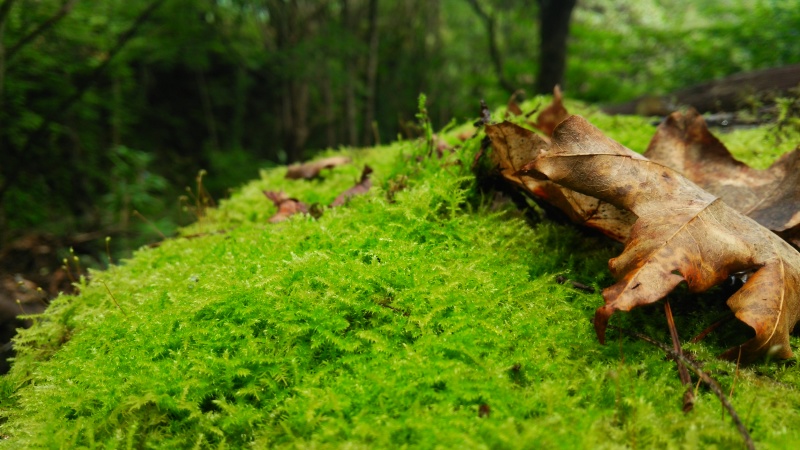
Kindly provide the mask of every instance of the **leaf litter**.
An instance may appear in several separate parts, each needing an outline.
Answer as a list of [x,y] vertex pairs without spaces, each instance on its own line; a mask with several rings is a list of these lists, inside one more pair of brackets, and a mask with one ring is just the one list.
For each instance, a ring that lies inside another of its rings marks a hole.
[[[690,292],[703,292],[732,278],[744,281],[726,302],[738,319],[754,330],[756,336],[726,351],[720,357],[746,364],[766,357],[785,359],[793,356],[788,336],[800,319],[800,218],[800,148],[781,156],[768,170],[758,171],[736,160],[718,139],[710,133],[702,116],[692,109],[672,113],[660,124],[643,157],[611,139],[581,116],[571,116],[564,107],[560,89],[556,86],[552,102],[530,126],[546,134],[541,135],[508,121],[493,125],[484,104],[481,109],[482,121],[492,148],[491,160],[499,176],[536,200],[559,208],[573,222],[593,228],[626,245],[622,253],[609,261],[609,269],[618,282],[602,291],[605,304],[597,309],[593,322],[598,339],[604,344],[609,318],[617,311],[626,311],[661,300],[680,284],[685,283]],[[694,398],[683,354],[668,302],[664,303],[674,349],[658,344],[676,359],[683,384],[689,386],[684,396],[684,412],[692,409]],[[714,380],[694,366],[699,377],[708,384],[730,412],[748,448],[754,447],[752,439]],[[507,108],[507,117],[524,115],[513,96]],[[634,332],[636,336],[654,344],[653,340]]]

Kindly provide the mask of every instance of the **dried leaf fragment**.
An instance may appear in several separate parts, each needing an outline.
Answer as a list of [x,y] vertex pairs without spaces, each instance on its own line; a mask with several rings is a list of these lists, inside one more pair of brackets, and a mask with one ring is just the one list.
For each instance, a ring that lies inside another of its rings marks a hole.
[[322,170],[350,163],[351,161],[350,157],[340,156],[334,156],[318,160],[294,165],[288,167],[285,178],[290,179],[304,179],[308,180],[318,177]]
[[683,112],[674,112],[659,126],[644,155],[651,160],[660,162],[676,170],[738,211],[752,218],[800,248],[800,148],[785,154],[765,170],[754,169],[735,159],[721,142],[711,134],[702,116],[693,109]]
[[285,221],[291,216],[298,213],[309,213],[309,209],[306,204],[296,199],[290,197],[285,193],[281,191],[264,191],[265,196],[271,200],[278,209],[277,213],[268,220],[271,223],[276,223]]
[[[746,271],[752,272],[746,283],[726,302],[738,318],[755,330],[755,337],[741,345],[742,362],[750,362],[766,354],[785,359],[792,355],[788,337],[800,317],[800,253],[786,242],[750,218],[738,212],[713,195],[705,191],[673,169],[635,153],[607,137],[581,117],[572,115],[554,130],[553,145],[526,167],[526,174],[542,176],[564,187],[601,200],[633,213],[637,217],[622,255],[609,261],[609,267],[618,282],[602,292],[606,305],[596,310],[595,325],[598,337],[603,342],[608,319],[616,311],[625,311],[660,300],[681,282],[686,282],[691,291],[700,292],[722,282],[731,274]],[[739,355],[739,346],[725,352],[722,356],[734,360]]]
[[354,196],[364,194],[368,192],[372,185],[370,178],[370,174],[374,171],[369,165],[365,165],[358,183],[341,194],[331,203],[331,207],[341,206],[349,199]]
[[554,87],[553,99],[551,103],[541,111],[536,120],[532,125],[547,135],[550,136],[557,125],[569,116],[569,114],[563,104],[563,97],[559,84]]
[[536,133],[509,122],[504,122],[486,126],[486,132],[491,141],[493,150],[491,154],[492,161],[500,171],[500,175],[535,198],[546,201],[563,211],[573,222],[597,229],[613,239],[623,242],[628,238],[635,216],[608,203],[563,187],[549,181],[535,178],[522,171],[525,166],[547,150],[549,143]]

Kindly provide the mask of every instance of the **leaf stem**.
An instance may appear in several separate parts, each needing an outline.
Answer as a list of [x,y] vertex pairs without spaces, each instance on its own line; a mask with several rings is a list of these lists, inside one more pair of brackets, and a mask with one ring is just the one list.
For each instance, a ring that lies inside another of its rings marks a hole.
[[[694,393],[692,387],[693,383],[686,367],[680,359],[675,359],[678,369],[681,382],[686,388],[683,399],[683,406],[682,410],[687,413],[693,409],[694,403]],[[673,345],[673,350],[679,354],[683,355],[679,337],[678,335],[670,305],[669,300],[665,300],[664,308]]]

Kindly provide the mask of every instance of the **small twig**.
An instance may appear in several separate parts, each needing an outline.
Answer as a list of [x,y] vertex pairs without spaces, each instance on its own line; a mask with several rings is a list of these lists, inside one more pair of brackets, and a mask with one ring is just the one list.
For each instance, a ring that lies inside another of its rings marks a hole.
[[156,225],[136,210],[135,211],[134,209],[133,214],[141,219],[146,223],[160,235],[163,239],[167,239],[167,237],[155,226]]
[[618,326],[609,325],[609,328],[616,329],[628,335],[642,340],[661,349],[674,358],[679,359],[695,372],[700,379],[708,385],[711,390],[719,399],[723,406],[728,412],[742,437],[748,450],[754,450],[755,446],[753,441],[737,413],[717,382],[709,375],[696,363],[681,353],[675,351],[666,345],[640,333],[628,330]]
[[384,303],[385,302],[375,302],[379,305],[383,307],[391,310],[395,312],[399,313],[404,316],[408,317],[411,315],[407,312],[389,305],[390,300],[386,299],[388,300]]
[[[683,385],[687,387],[683,399],[683,412],[688,412],[692,410],[694,405],[694,393],[692,387],[692,381],[687,369],[680,359],[675,359],[678,368],[680,379]],[[669,329],[673,345],[673,350],[682,355],[683,354],[669,301],[666,299],[664,306]]]
[[113,294],[105,282],[101,280],[100,282],[104,285],[112,300],[120,311],[125,315],[126,315],[125,311],[123,310]]
[[708,327],[702,331],[696,336],[689,341],[691,343],[695,343],[699,342],[705,338],[709,334],[721,325],[735,317],[731,312],[721,319],[713,323]]
[[568,283],[575,288],[583,291],[589,293],[594,293],[595,289],[592,287],[576,281],[568,279],[561,275],[556,277],[556,283],[563,284]]

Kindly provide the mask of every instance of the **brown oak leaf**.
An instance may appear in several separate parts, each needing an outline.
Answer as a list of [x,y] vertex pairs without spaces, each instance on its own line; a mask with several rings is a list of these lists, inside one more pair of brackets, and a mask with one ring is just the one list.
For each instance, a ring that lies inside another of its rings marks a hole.
[[704,291],[728,278],[731,274],[745,272],[749,274],[746,282],[727,302],[737,318],[753,328],[756,336],[740,346],[728,350],[721,356],[735,360],[741,351],[742,362],[750,362],[766,354],[779,358],[792,357],[788,336],[800,318],[800,253],[787,242],[664,164],[652,161],[624,147],[606,136],[582,117],[572,115],[554,130],[553,144],[523,169],[522,174],[540,176],[569,189],[594,197],[635,214],[637,218],[622,254],[609,261],[610,270],[619,281],[602,292],[606,304],[595,313],[595,327],[599,339],[603,343],[608,319],[616,311],[625,311],[660,300],[683,281],[693,293]]
[[285,192],[279,191],[264,191],[265,196],[271,200],[278,209],[277,213],[268,220],[271,223],[276,223],[285,221],[291,216],[298,213],[309,213],[309,209],[306,204],[296,199],[289,197]]
[[796,246],[800,248],[800,148],[785,154],[766,170],[753,169],[733,157],[724,145],[709,131],[703,118],[695,109],[684,112],[674,112],[659,126],[644,155],[649,159],[660,162],[676,170],[701,187],[721,199],[730,206],[750,217]]
[[320,173],[323,169],[331,168],[350,163],[351,161],[350,157],[340,156],[335,156],[308,162],[301,164],[296,164],[288,167],[285,178],[290,179],[312,179],[318,177]]

